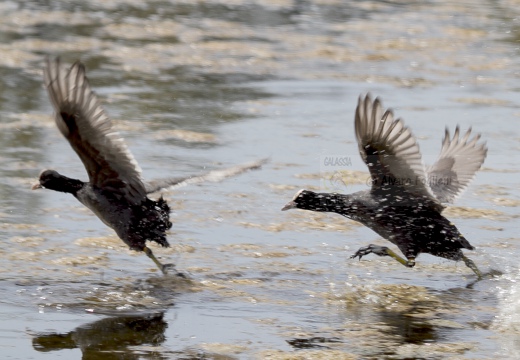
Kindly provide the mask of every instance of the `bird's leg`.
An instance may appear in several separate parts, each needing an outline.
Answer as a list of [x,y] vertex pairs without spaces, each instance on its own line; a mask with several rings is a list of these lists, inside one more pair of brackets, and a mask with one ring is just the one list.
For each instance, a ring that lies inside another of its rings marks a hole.
[[482,279],[482,274],[478,268],[472,260],[468,258],[464,255],[462,255],[462,259],[467,267],[469,267],[477,276],[479,280]]
[[410,268],[415,266],[415,257],[408,257],[406,260],[387,247],[370,244],[369,246],[363,247],[358,250],[355,254],[350,257],[353,258],[359,257],[359,261],[364,256],[368,254],[373,253],[379,256],[389,256],[393,258],[403,265]]
[[167,271],[168,268],[173,268],[174,266],[174,264],[163,264],[156,258],[151,250],[151,249],[146,246],[144,246],[143,250],[148,257],[153,261],[162,272],[165,276],[168,272]]

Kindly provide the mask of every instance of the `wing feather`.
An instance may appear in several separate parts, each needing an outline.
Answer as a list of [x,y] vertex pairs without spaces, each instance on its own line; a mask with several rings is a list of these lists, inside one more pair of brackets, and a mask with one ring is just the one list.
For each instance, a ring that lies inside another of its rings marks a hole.
[[484,142],[479,142],[481,135],[477,134],[470,139],[472,130],[471,128],[461,137],[459,128],[457,125],[454,134],[452,138],[448,129],[446,128],[441,150],[439,157],[435,163],[428,168],[428,181],[432,190],[438,199],[444,203],[451,203],[465,190],[474,177],[476,172],[479,170],[485,159],[487,154],[487,148]]
[[392,188],[396,194],[411,194],[415,197],[419,196],[438,209],[442,209],[442,207],[427,184],[427,179],[419,147],[414,136],[401,119],[395,119],[392,110],[387,110],[383,113],[381,102],[377,97],[373,102],[369,94],[364,98],[360,96],[355,116],[355,130],[361,157],[368,166],[372,179],[372,192],[387,191]]
[[139,204],[147,195],[141,177],[141,170],[119,133],[114,130],[112,123],[101,106],[97,97],[91,89],[82,64],[76,61],[69,70],[62,68],[59,59],[51,60],[47,58],[44,73],[44,83],[55,111],[55,120],[58,128],[82,161],[88,174],[91,184],[100,188],[109,190],[124,197],[132,203]]
[[151,193],[166,189],[176,189],[184,186],[206,182],[219,182],[223,180],[240,174],[250,170],[258,169],[270,159],[266,158],[238,165],[223,169],[213,170],[201,175],[173,178],[159,179],[151,181],[145,184],[147,193]]

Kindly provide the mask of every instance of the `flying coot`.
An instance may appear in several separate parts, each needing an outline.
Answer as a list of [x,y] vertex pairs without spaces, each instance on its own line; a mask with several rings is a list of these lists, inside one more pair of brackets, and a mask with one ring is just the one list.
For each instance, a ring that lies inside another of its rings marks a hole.
[[458,125],[453,136],[446,130],[439,158],[431,167],[425,169],[422,162],[420,150],[415,138],[401,119],[395,119],[392,110],[383,111],[381,102],[377,97],[374,101],[368,96],[359,98],[355,116],[355,131],[361,157],[368,166],[371,177],[371,189],[346,195],[335,193],[317,193],[301,189],[282,210],[296,208],[321,212],[334,212],[361,223],[397,246],[407,259],[403,258],[385,246],[370,245],[359,249],[351,258],[362,257],[371,253],[381,256],[390,256],[409,268],[413,267],[417,256],[421,253],[426,253],[456,261],[462,260],[481,279],[481,273],[475,264],[462,253],[461,249],[474,249],[454,225],[441,214],[444,208],[443,203],[450,203],[464,191],[485,159],[487,152],[486,144],[479,141],[481,135],[471,136],[471,128],[461,137]]
[[170,208],[165,200],[161,197],[157,200],[148,199],[148,194],[173,185],[181,185],[206,181],[219,181],[227,177],[236,175],[247,170],[260,167],[266,160],[262,160],[222,170],[216,170],[201,176],[163,179],[155,182],[144,183],[141,178],[141,170],[119,133],[114,128],[96,96],[91,89],[82,64],[76,61],[69,70],[62,67],[59,59],[51,61],[47,58],[44,73],[44,83],[55,111],[55,120],[58,128],[82,161],[88,174],[89,182],[66,177],[53,170],[43,170],[40,174],[38,183],[32,189],[44,188],[71,194],[92,211],[108,226],[115,230],[118,236],[133,250],[145,252],[165,275],[172,264],[161,264],[146,245],[146,241],[153,241],[164,247],[169,247],[165,232],[173,226],[169,219]]

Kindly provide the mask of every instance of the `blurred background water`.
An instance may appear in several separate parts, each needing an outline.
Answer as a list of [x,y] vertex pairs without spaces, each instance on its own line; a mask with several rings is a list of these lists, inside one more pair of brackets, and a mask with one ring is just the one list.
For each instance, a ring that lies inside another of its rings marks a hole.
[[[519,236],[519,85],[520,2],[514,0],[453,2],[296,0],[246,1],[184,1],[86,0],[82,1],[4,1],[0,3],[0,251],[0,350],[4,359],[439,359],[518,358],[520,353]],[[388,258],[369,256],[359,262],[348,259],[359,247],[373,243],[389,245],[370,230],[339,216],[299,211],[280,213],[280,209],[300,188],[329,189],[323,157],[336,154],[350,159],[342,192],[366,189],[366,167],[358,155],[353,130],[353,115],[359,93],[371,91],[410,125],[420,144],[425,163],[432,163],[438,154],[445,126],[473,127],[487,141],[489,152],[484,167],[465,194],[445,213],[478,250],[467,253],[483,271],[499,270],[503,275],[476,283],[473,273],[465,265],[421,254],[415,269],[407,269]],[[160,275],[146,256],[129,251],[114,233],[69,195],[48,191],[31,192],[30,188],[42,168],[53,168],[68,176],[87,179],[82,164],[55,127],[50,104],[41,82],[44,56],[61,56],[63,63],[84,62],[92,85],[143,169],[144,179],[188,175],[269,156],[271,161],[261,169],[220,183],[203,184],[162,192],[172,207],[171,249],[154,248],[154,253],[191,276],[191,282]]]

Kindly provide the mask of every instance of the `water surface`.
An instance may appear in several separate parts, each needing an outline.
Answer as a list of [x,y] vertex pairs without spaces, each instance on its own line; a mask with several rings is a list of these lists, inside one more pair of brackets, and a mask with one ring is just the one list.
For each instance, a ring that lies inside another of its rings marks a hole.
[[[302,359],[315,358],[364,359],[517,358],[520,350],[516,339],[520,328],[517,260],[520,253],[518,237],[519,122],[518,3],[514,1],[445,2],[313,1],[94,1],[1,3],[0,8],[0,175],[0,253],[4,262],[0,270],[0,346],[5,359],[82,358],[87,359]],[[485,273],[495,269],[504,275],[474,283],[474,274],[462,264],[422,254],[413,270],[387,259],[368,256],[359,262],[348,258],[362,245],[387,243],[370,230],[336,215],[297,211],[281,213],[280,208],[301,188],[331,190],[321,158],[336,154],[352,159],[347,170],[357,176],[339,191],[350,192],[365,189],[366,167],[358,156],[353,129],[353,117],[358,95],[368,91],[382,98],[412,129],[419,141],[426,164],[436,160],[445,126],[475,129],[487,141],[489,152],[483,168],[463,196],[446,214],[478,250],[467,253]],[[174,262],[191,280],[161,276],[147,257],[128,250],[113,232],[69,195],[29,189],[42,168],[53,168],[70,177],[87,179],[82,164],[54,126],[51,107],[42,85],[42,64],[45,56],[59,56],[68,64],[79,59],[86,64],[90,81],[139,162],[146,179],[188,175],[269,156],[269,165],[221,183],[208,183],[162,192],[172,207],[171,249],[152,248],[164,262]]]

